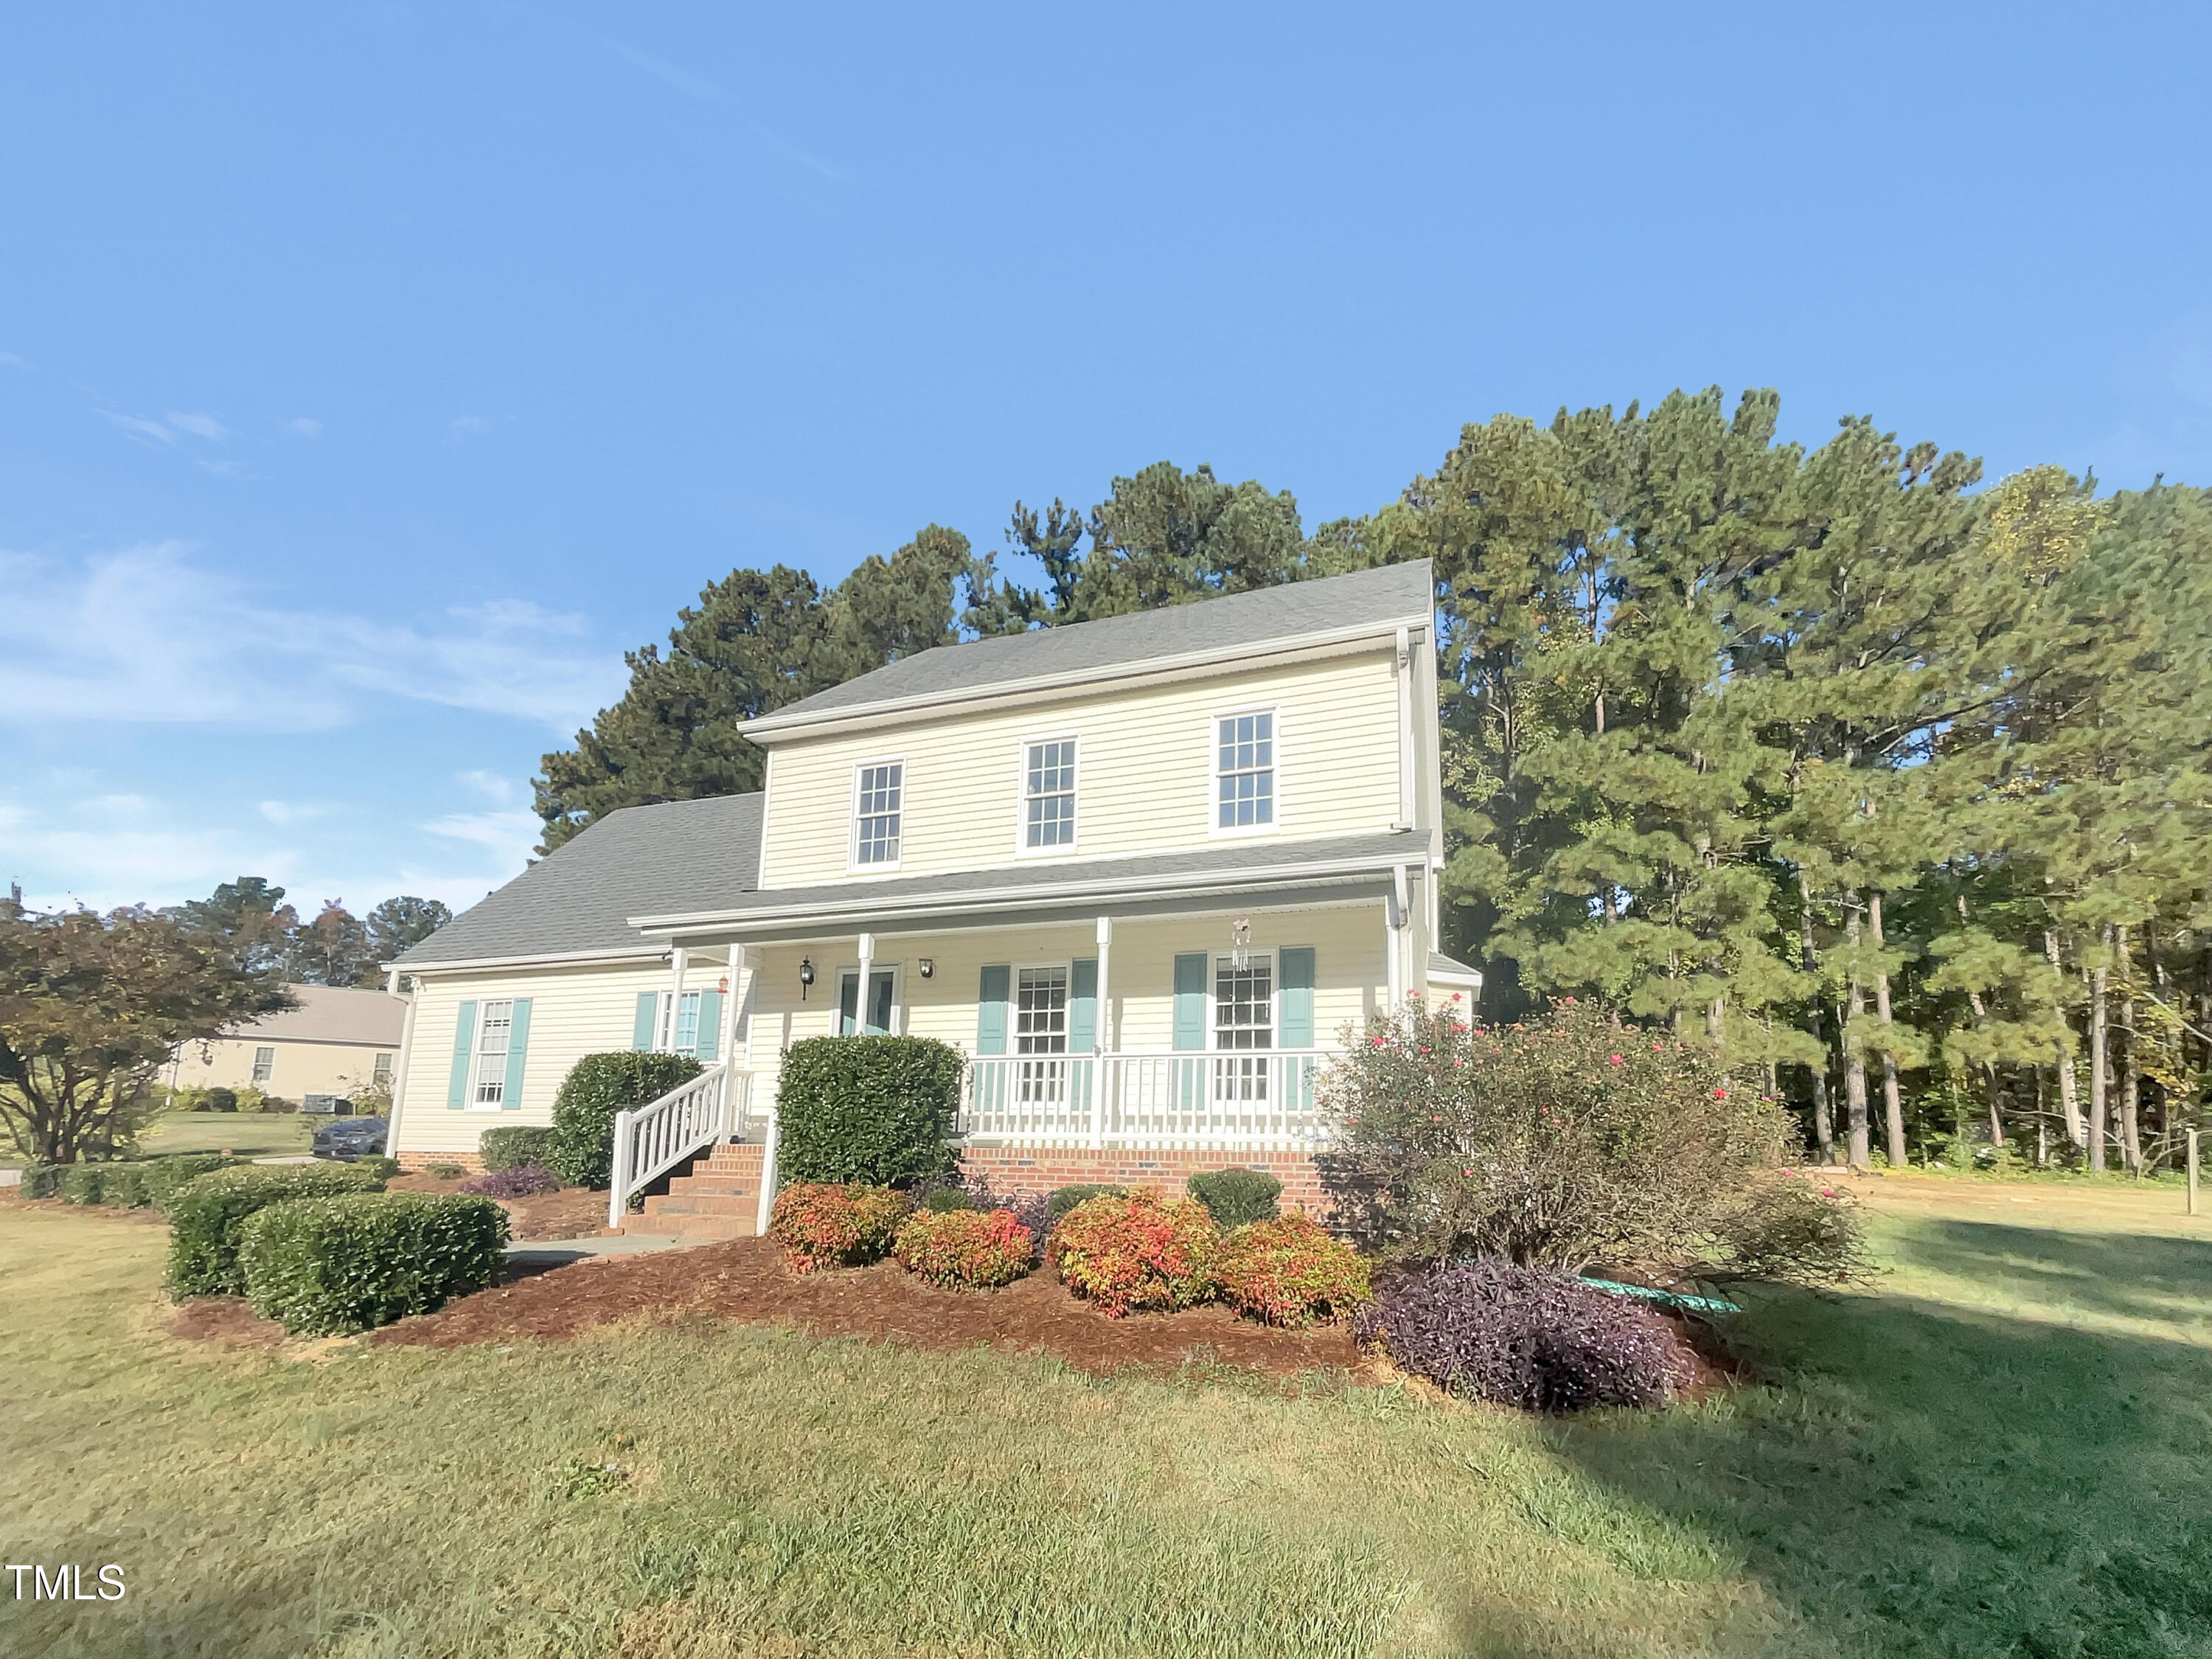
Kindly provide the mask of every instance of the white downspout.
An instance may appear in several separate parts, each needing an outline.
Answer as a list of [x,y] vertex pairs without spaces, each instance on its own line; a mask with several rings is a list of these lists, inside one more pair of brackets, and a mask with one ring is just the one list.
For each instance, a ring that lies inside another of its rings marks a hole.
[[679,1024],[688,963],[687,948],[678,944],[672,950],[672,993],[665,1035],[656,1033],[656,1048],[665,1046],[672,1050]]
[[[871,933],[862,933],[858,937],[859,967],[855,1012],[855,1035],[867,1034],[869,1015],[872,1001],[871,983],[877,938]],[[842,995],[840,994],[836,1024],[842,1027]]]
[[1102,915],[1097,919],[1095,933],[1097,953],[1097,1003],[1089,1106],[1091,1120],[1091,1144],[1095,1147],[1103,1146],[1107,1108],[1118,1082],[1108,1057],[1113,1049],[1110,990],[1110,951],[1113,932],[1112,918]]
[[400,1049],[392,1084],[392,1103],[388,1121],[385,1156],[396,1158],[401,1111],[408,1073],[419,986],[416,992],[402,993],[403,975],[396,968],[386,972],[386,988],[388,994],[404,995],[406,1002]]
[[1389,1013],[1395,1018],[1404,999],[1404,977],[1401,942],[1405,909],[1405,879],[1403,866],[1394,866],[1394,889],[1384,898],[1386,973]]

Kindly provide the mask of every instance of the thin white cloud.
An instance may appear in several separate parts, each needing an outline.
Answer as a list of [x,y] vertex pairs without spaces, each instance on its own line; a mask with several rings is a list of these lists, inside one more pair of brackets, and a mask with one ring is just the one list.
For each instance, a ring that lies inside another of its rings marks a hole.
[[212,441],[223,441],[230,435],[228,428],[214,417],[204,412],[182,412],[170,410],[166,416],[167,423],[175,429]]
[[622,59],[679,92],[699,101],[741,111],[738,117],[746,129],[773,151],[825,178],[841,182],[849,176],[848,170],[793,143],[743,112],[740,100],[720,85],[701,76],[620,42],[605,42]]
[[479,768],[457,774],[459,781],[477,796],[495,805],[503,806],[510,805],[519,798],[520,787],[512,779]]
[[[457,816],[450,834],[433,825],[395,826],[370,838],[348,833],[362,813],[341,808],[308,838],[277,837],[256,816],[224,803],[210,819],[173,800],[141,801],[136,807],[120,807],[113,800],[40,797],[28,802],[0,799],[0,884],[20,879],[31,908],[51,910],[83,904],[101,911],[131,903],[170,904],[208,894],[219,884],[248,873],[270,878],[303,913],[313,910],[325,896],[347,895],[357,915],[386,897],[406,893],[440,900],[459,910],[526,868],[538,825],[529,813],[509,814],[510,823]],[[421,846],[401,852],[393,849],[394,831],[422,837]]]
[[324,428],[321,421],[302,416],[284,422],[283,430],[294,435],[307,438],[313,438],[320,435]]
[[157,422],[104,410],[97,411],[119,428],[131,435],[167,445],[175,443],[176,434],[167,427]]
[[270,823],[282,829],[329,816],[335,809],[328,805],[317,803],[289,802],[277,799],[266,799],[258,803],[257,809],[260,816]]
[[14,353],[3,351],[0,351],[0,366],[27,371],[33,367],[27,360]]
[[282,610],[258,604],[239,586],[197,568],[181,543],[138,545],[76,565],[0,551],[0,722],[40,730],[99,721],[165,725],[200,724],[260,731],[329,730],[362,717],[379,696],[532,720],[565,736],[619,694],[624,673],[615,654],[550,647],[552,638],[580,636],[582,623],[526,605],[497,605],[449,615],[450,625],[432,630],[343,614]]
[[490,429],[490,422],[483,417],[472,414],[456,417],[450,423],[452,432],[457,435],[477,435]]

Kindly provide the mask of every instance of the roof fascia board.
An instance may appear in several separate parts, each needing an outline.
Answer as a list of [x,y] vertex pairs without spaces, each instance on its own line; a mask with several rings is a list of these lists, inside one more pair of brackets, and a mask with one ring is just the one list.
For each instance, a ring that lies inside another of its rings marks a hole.
[[415,975],[472,972],[523,967],[586,967],[600,964],[632,964],[652,962],[665,956],[665,946],[656,944],[612,951],[454,959],[412,965],[398,963],[398,972]]
[[1188,874],[1164,878],[1156,874],[1031,886],[981,889],[951,898],[926,892],[838,901],[814,897],[804,905],[747,910],[674,914],[630,918],[628,924],[649,935],[662,936],[698,927],[733,928],[781,924],[799,919],[913,914],[953,915],[979,909],[1050,903],[1079,903],[1088,899],[1151,895],[1171,902],[1217,892],[1249,892],[1327,879],[1386,874],[1395,867],[1419,860],[1425,851],[1409,847],[1404,854],[1388,858],[1364,857]]
[[1087,669],[842,707],[814,714],[771,714],[739,725],[741,734],[764,746],[792,738],[831,735],[848,726],[875,726],[927,716],[951,706],[1079,696],[1109,686],[1118,689],[1206,677],[1216,674],[1356,653],[1373,642],[1393,643],[1399,627],[1427,630],[1434,627],[1431,611],[1404,617],[1273,640],[1243,647],[1218,647],[1170,658],[1100,665]]
[[[926,916],[900,919],[884,925],[867,924],[866,919],[820,919],[820,925],[804,926],[786,921],[768,931],[744,932],[740,942],[748,948],[819,945],[825,937],[852,936],[862,924],[878,941],[983,933],[998,933],[1049,928],[1087,927],[1097,914],[1094,908],[1073,902],[1041,915],[1036,908],[981,910],[945,918]],[[1184,898],[1116,902],[1110,911],[1116,922],[1194,917],[1231,916],[1279,910],[1315,911],[1363,908],[1378,903],[1389,887],[1388,878],[1341,878],[1267,891],[1256,904],[1254,895],[1224,891],[1194,902]],[[720,928],[699,934],[696,942],[715,944],[733,937],[737,930]]]

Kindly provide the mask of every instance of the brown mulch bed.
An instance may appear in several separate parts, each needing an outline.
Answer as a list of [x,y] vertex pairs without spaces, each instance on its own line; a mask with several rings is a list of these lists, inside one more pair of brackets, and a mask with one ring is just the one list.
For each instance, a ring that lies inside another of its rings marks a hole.
[[[605,1225],[607,1200],[605,1193],[573,1188],[527,1198],[499,1200],[510,1217],[510,1237],[516,1242],[545,1242],[599,1236]],[[468,1176],[442,1181],[418,1172],[395,1176],[387,1184],[387,1190],[444,1194],[459,1194]]]
[[186,1301],[169,1317],[166,1326],[172,1337],[232,1347],[273,1349],[286,1341],[284,1328],[277,1322],[256,1316],[243,1298],[230,1297],[203,1297]]
[[1042,1352],[1095,1374],[1133,1368],[1174,1370],[1194,1361],[1243,1368],[1279,1378],[1311,1370],[1364,1370],[1367,1368],[1342,1324],[1300,1332],[1271,1329],[1218,1306],[1109,1320],[1040,1271],[1000,1291],[953,1291],[933,1288],[888,1261],[866,1268],[794,1273],[771,1240],[756,1239],[580,1262],[471,1296],[432,1315],[408,1318],[376,1334],[377,1341],[441,1346],[533,1338],[560,1340],[623,1318],[699,1316],[788,1323],[817,1336],[855,1335],[945,1351],[987,1346],[1006,1352]]

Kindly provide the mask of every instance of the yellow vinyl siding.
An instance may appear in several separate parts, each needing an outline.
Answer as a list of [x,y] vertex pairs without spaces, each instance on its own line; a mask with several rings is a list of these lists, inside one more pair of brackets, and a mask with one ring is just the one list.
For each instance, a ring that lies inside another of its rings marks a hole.
[[[777,744],[764,829],[763,886],[777,889],[881,878],[890,871],[849,866],[855,767],[887,759],[904,762],[900,878],[1056,859],[1110,857],[1212,845],[1213,717],[1265,707],[1276,710],[1275,836],[1298,839],[1386,829],[1398,816],[1397,691],[1389,649],[1269,670],[1038,703],[1036,707],[886,726],[865,733]],[[1043,854],[1021,848],[1023,744],[1073,736],[1079,742],[1076,844]]]
[[[585,1054],[633,1048],[637,995],[671,989],[671,971],[665,963],[647,962],[633,967],[559,968],[428,975],[421,978],[399,1111],[398,1152],[404,1153],[475,1153],[483,1130],[503,1126],[550,1124],[554,1096],[574,1064]],[[447,1106],[459,1003],[526,996],[532,1002],[520,1109],[453,1109]],[[686,976],[686,990],[713,990],[726,971],[719,963],[694,962]],[[741,998],[745,986],[740,979],[734,988]]]
[[[879,938],[874,967],[898,969],[904,1033],[939,1039],[975,1054],[981,969],[987,964],[1039,965],[1098,956],[1094,921],[994,933],[966,932]],[[1254,948],[1315,947],[1314,1042],[1330,1048],[1388,1000],[1382,908],[1371,901],[1324,908],[1251,912]],[[1173,1042],[1173,958],[1181,952],[1224,952],[1231,947],[1231,918],[1223,915],[1119,921],[1112,942],[1100,1041],[1122,1051],[1168,1052]],[[840,971],[857,967],[857,940],[848,934],[757,952],[752,1019],[742,1062],[759,1074],[755,1099],[770,1099],[781,1050],[792,1042],[834,1033]],[[813,961],[818,977],[801,1001],[798,967],[802,956]],[[933,977],[922,981],[917,963],[925,956],[933,960]]]
[[[267,1036],[258,1036],[216,1038],[204,1046],[189,1042],[180,1050],[168,1080],[179,1087],[260,1087],[265,1093],[299,1103],[308,1094],[349,1095],[373,1081],[374,1059],[380,1054],[396,1057],[399,1044],[355,1044]],[[256,1085],[252,1075],[255,1050],[263,1047],[275,1050],[271,1077]]]

